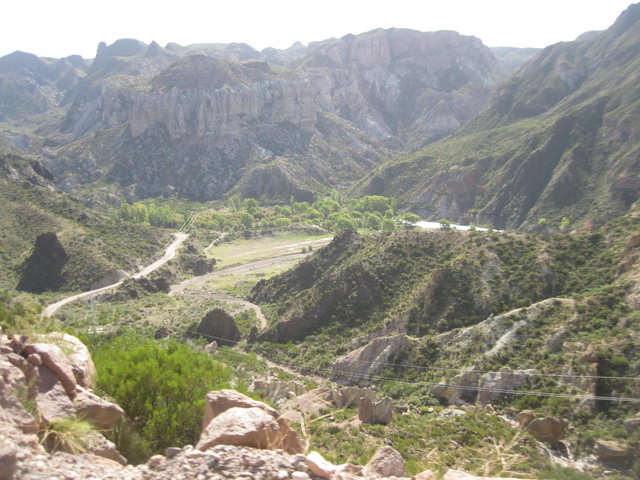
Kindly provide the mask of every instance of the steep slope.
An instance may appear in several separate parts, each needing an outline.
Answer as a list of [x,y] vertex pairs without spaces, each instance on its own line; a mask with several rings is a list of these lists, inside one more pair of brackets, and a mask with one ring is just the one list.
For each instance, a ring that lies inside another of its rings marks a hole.
[[278,320],[273,329],[263,335],[264,339],[284,342],[294,339],[298,340],[318,331],[330,332],[343,337],[401,332],[417,336],[431,335],[475,324],[492,315],[560,295],[579,294],[613,282],[617,258],[627,237],[617,238],[615,247],[609,245],[612,240],[599,232],[575,237],[563,236],[540,237],[523,235],[452,232],[400,231],[389,235],[364,237],[350,231],[337,236],[332,243],[293,269],[267,281],[260,281],[254,288],[252,302],[273,305]]
[[[125,195],[143,197],[163,195],[169,185],[180,195],[199,200],[217,199],[232,191],[273,201],[287,200],[291,195],[308,201],[334,188],[345,189],[383,161],[389,151],[431,142],[456,130],[483,109],[505,74],[490,50],[477,39],[452,32],[426,33],[401,29],[389,29],[315,43],[306,48],[295,46],[284,52],[256,52],[245,45],[148,46],[135,40],[120,40],[109,46],[102,44],[85,78],[78,84],[64,121],[59,124],[59,146],[49,153],[48,163],[66,190],[85,197],[84,191],[114,181]],[[283,67],[285,58],[292,62]]]
[[413,154],[395,159],[371,174],[354,192],[398,196],[404,206],[427,218],[441,218],[492,223],[495,227],[535,230],[540,219],[546,219],[556,226],[562,217],[583,225],[592,221],[597,223],[624,212],[639,197],[640,181],[637,174],[640,170],[637,127],[640,117],[640,95],[637,72],[640,67],[640,4],[630,6],[608,30],[590,36],[585,40],[554,45],[546,48],[500,88],[487,111],[452,136]]
[[2,228],[0,232],[0,289],[18,289],[32,292],[84,290],[115,269],[131,270],[161,249],[168,237],[167,233],[159,230],[130,224],[110,218],[90,210],[58,191],[52,185],[55,177],[37,161],[29,161],[15,155],[0,155],[0,202],[2,206]]

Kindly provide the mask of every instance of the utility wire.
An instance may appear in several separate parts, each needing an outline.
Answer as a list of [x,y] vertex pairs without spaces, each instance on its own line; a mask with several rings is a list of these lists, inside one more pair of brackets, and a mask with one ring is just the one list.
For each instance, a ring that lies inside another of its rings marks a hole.
[[[264,357],[269,361],[275,364],[305,371],[310,371],[317,374],[324,373],[326,379],[330,379],[325,375],[343,377],[354,380],[372,380],[410,384],[422,386],[444,388],[452,388],[458,390],[475,391],[479,392],[484,391],[489,391],[494,393],[559,398],[600,401],[608,401],[640,403],[640,398],[584,395],[555,393],[550,392],[530,391],[504,389],[486,388],[478,386],[465,386],[428,382],[422,382],[398,378],[385,377],[380,375],[362,374],[317,367],[308,367],[303,365],[271,359]],[[191,331],[187,331],[187,333],[193,333],[210,339],[223,341],[252,346],[246,342],[235,342],[231,340],[223,338]],[[229,349],[228,353],[239,355],[244,355]],[[370,362],[371,365],[380,364],[376,362]],[[627,377],[637,380],[637,378],[631,377]],[[487,372],[490,373],[501,373],[499,372]]]
[[[640,382],[640,377],[620,376],[606,376],[584,375],[562,374],[552,374],[540,373],[524,370],[518,372],[526,376],[539,377],[564,378],[589,379],[604,379],[627,380]],[[354,360],[353,363],[358,363],[366,365],[376,365],[411,369],[429,371],[446,371],[459,372],[460,368],[433,367],[429,367],[406,364],[398,364],[382,362],[369,362],[361,360]],[[248,346],[250,348],[258,347],[263,350],[268,350],[278,352],[282,352],[282,350],[275,348],[270,348],[246,342],[235,341],[211,336],[192,331],[187,332],[217,340],[225,341]],[[508,372],[485,371],[472,369],[473,373],[486,374],[499,374]]]

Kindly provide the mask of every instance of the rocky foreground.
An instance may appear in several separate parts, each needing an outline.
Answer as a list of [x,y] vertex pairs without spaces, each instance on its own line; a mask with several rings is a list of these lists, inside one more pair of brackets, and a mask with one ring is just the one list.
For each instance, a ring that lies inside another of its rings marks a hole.
[[[390,399],[378,400],[371,390],[355,387],[339,389],[321,388],[305,393],[296,382],[254,382],[254,389],[275,400],[287,413],[281,414],[270,406],[233,390],[212,391],[207,394],[201,434],[196,446],[173,447],[166,449],[163,455],[154,455],[143,465],[131,466],[99,431],[108,431],[124,413],[120,407],[92,393],[95,369],[87,348],[76,338],[66,334],[50,334],[32,338],[14,335],[10,339],[0,334],[0,480],[89,479],[221,479],[234,478],[276,480],[355,480],[363,478],[405,478],[405,460],[390,446],[381,447],[365,466],[349,464],[335,465],[327,461],[317,452],[308,452],[308,443],[287,423],[301,413],[311,414],[323,406],[343,407],[355,402],[359,404],[359,420],[365,423],[389,423],[392,415]],[[533,420],[533,415],[520,412],[515,421],[541,441],[552,445],[560,441],[564,426],[550,418]],[[50,442],[55,437],[55,423],[61,419],[88,419],[100,429],[86,433],[75,447],[68,442]],[[443,478],[447,480],[459,480],[480,478],[450,469]],[[536,422],[553,427],[559,425],[553,437],[546,438],[549,428],[530,429]],[[432,471],[425,471],[411,478],[422,480],[436,479]],[[465,414],[452,406],[442,413]]]

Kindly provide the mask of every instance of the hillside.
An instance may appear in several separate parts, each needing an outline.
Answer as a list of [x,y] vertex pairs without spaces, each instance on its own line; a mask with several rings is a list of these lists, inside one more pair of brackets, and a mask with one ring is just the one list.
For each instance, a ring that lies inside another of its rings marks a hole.
[[[335,188],[345,190],[393,153],[414,145],[424,145],[450,134],[485,108],[499,83],[507,77],[509,71],[479,39],[447,31],[426,33],[405,29],[379,30],[313,43],[306,47],[258,52],[243,44],[190,46],[146,44],[132,39],[121,39],[111,45],[101,44],[93,62],[77,63],[73,57],[53,64],[21,52],[0,59],[0,76],[6,86],[4,94],[20,93],[5,101],[5,130],[25,151],[38,156],[56,174],[60,188],[103,208],[109,194],[128,200],[160,196],[169,191],[202,202],[235,193],[272,202],[287,201],[292,194],[299,200],[313,201]],[[21,85],[36,83],[37,88],[29,94]],[[21,108],[9,103],[19,100]]]
[[403,231],[372,237],[346,232],[289,271],[257,283],[250,299],[261,306],[271,323],[250,349],[309,373],[318,372],[346,385],[374,385],[393,398],[418,406],[431,403],[434,397],[444,405],[476,404],[533,409],[569,419],[575,430],[567,439],[581,456],[593,451],[597,436],[623,442],[631,441],[620,428],[622,420],[635,412],[640,394],[636,380],[640,370],[640,355],[635,345],[640,341],[639,293],[640,266],[638,262],[640,211],[637,202],[628,215],[611,221],[596,231],[581,234],[545,236],[495,232]]
[[0,233],[0,289],[17,289],[31,292],[87,290],[94,283],[117,269],[131,271],[163,247],[169,236],[162,230],[126,223],[91,210],[53,188],[54,178],[52,173],[36,161],[31,161],[15,155],[0,155],[0,202],[2,206],[2,229]]
[[355,195],[367,193],[398,197],[400,204],[425,218],[434,219],[445,218],[491,224],[496,228],[504,228],[539,231],[538,222],[545,219],[557,226],[564,216],[578,226],[601,225],[606,219],[623,213],[639,198],[640,186],[637,173],[640,169],[637,129],[640,114],[637,71],[640,67],[640,5],[634,4],[629,7],[608,30],[592,35],[581,41],[561,43],[547,47],[499,88],[488,109],[453,135],[414,153],[397,157],[374,171],[353,190]]

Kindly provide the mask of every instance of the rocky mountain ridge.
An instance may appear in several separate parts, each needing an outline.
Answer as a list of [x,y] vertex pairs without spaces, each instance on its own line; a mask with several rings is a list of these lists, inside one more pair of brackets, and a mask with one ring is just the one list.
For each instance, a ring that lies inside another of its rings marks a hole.
[[495,227],[539,231],[539,219],[546,219],[558,224],[563,217],[582,225],[601,224],[608,218],[624,213],[639,196],[638,169],[638,140],[634,126],[639,115],[637,90],[638,44],[640,24],[640,5],[632,4],[609,29],[575,42],[558,43],[544,49],[501,86],[485,111],[450,137],[413,154],[396,157],[369,175],[355,190],[354,194],[376,194],[400,197],[400,202],[423,217],[435,219],[446,218],[491,224]]
[[[411,145],[422,145],[444,137],[481,112],[506,74],[496,58],[478,39],[451,32],[426,33],[403,29],[380,30],[294,47],[285,52],[257,52],[245,45],[197,45],[184,48],[171,44],[164,48],[125,38],[110,45],[101,44],[91,65],[82,65],[69,88],[58,93],[57,123],[42,118],[47,109],[31,107],[31,120],[47,123],[38,133],[32,132],[29,152],[43,155],[65,191],[79,193],[104,182],[114,182],[131,195],[142,197],[162,195],[170,184],[179,195],[201,200],[217,199],[234,189],[248,196],[276,199],[294,196],[311,199],[334,187],[343,189],[377,164],[390,152]],[[36,76],[33,71],[6,59],[8,84]]]

